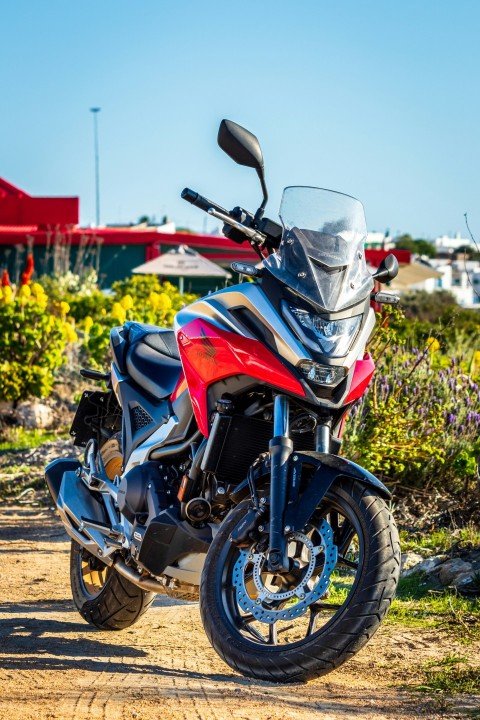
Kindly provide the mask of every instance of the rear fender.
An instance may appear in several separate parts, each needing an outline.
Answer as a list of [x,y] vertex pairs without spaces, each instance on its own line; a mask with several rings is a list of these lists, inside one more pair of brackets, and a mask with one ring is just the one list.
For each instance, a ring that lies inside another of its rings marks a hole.
[[[284,518],[284,524],[294,530],[301,530],[309,520],[313,512],[333,484],[341,478],[350,478],[377,490],[379,495],[386,499],[391,499],[391,494],[382,482],[371,473],[355,463],[342,457],[326,453],[312,452],[295,453],[292,457],[290,491],[290,496]],[[303,465],[314,466],[315,470],[308,485],[299,496],[299,491]]]

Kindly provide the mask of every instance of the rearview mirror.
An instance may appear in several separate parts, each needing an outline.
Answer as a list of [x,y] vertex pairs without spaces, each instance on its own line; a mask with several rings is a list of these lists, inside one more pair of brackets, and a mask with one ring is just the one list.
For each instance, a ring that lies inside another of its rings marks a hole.
[[258,170],[263,170],[263,156],[257,137],[241,126],[229,120],[223,119],[220,125],[218,135],[218,143],[222,150],[233,159],[237,163],[245,166],[252,167]]
[[263,196],[263,200],[255,215],[254,221],[256,225],[262,219],[264,210],[268,199],[268,195],[265,178],[263,157],[260,145],[256,136],[241,126],[229,120],[225,119],[221,121],[218,133],[218,143],[221,149],[238,164],[250,167],[255,168],[261,184]]
[[397,259],[393,254],[388,254],[381,262],[373,277],[377,281],[383,283],[387,282],[393,279],[397,276],[399,271],[399,267]]

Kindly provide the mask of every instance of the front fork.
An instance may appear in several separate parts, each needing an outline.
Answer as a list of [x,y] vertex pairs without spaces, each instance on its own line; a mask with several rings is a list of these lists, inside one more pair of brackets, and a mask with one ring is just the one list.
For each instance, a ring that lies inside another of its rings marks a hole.
[[[289,424],[289,398],[284,395],[277,395],[274,399],[274,435],[269,444],[271,468],[270,503],[270,528],[268,562],[268,571],[273,572],[289,572],[289,566],[286,537],[287,530],[284,526],[284,519],[287,502],[290,473],[290,457],[293,452],[293,443],[290,437]],[[326,418],[324,422],[318,424],[316,430],[316,451],[326,453],[330,452],[331,428],[331,420]]]

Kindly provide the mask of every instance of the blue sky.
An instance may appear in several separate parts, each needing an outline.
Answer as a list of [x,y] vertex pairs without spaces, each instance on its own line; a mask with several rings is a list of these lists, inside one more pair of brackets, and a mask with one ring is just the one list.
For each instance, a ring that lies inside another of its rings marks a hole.
[[480,3],[475,0],[329,0],[244,0],[240,3],[223,1],[109,0],[20,0],[2,4],[0,19],[0,59],[2,70],[0,126],[0,175],[33,194],[80,195],[82,224],[94,222],[95,210],[92,118],[88,108],[100,105],[101,221],[109,222],[131,221],[143,214],[168,215],[180,225],[212,230],[216,223],[178,198],[186,184],[229,208],[239,204],[254,210],[261,197],[255,172],[234,164],[216,145],[217,124],[225,116],[249,128],[262,142],[271,199],[266,214],[276,216],[283,186],[291,184],[317,185],[352,194],[364,202],[369,229],[409,232],[419,237],[464,230],[463,213],[468,210],[471,225],[480,236],[480,92]]

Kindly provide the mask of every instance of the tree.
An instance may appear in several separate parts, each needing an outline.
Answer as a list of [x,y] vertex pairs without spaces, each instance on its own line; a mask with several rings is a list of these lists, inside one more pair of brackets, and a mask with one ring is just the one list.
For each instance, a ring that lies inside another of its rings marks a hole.
[[422,239],[414,239],[417,254],[424,255],[430,258],[435,258],[437,253],[434,245],[426,240]]
[[436,257],[436,250],[434,245],[424,239],[415,239],[409,234],[403,234],[396,239],[396,248],[409,251],[414,254],[425,255],[430,258]]
[[407,250],[413,253],[416,252],[415,242],[411,235],[407,234],[403,234],[396,239],[396,248],[399,249]]

